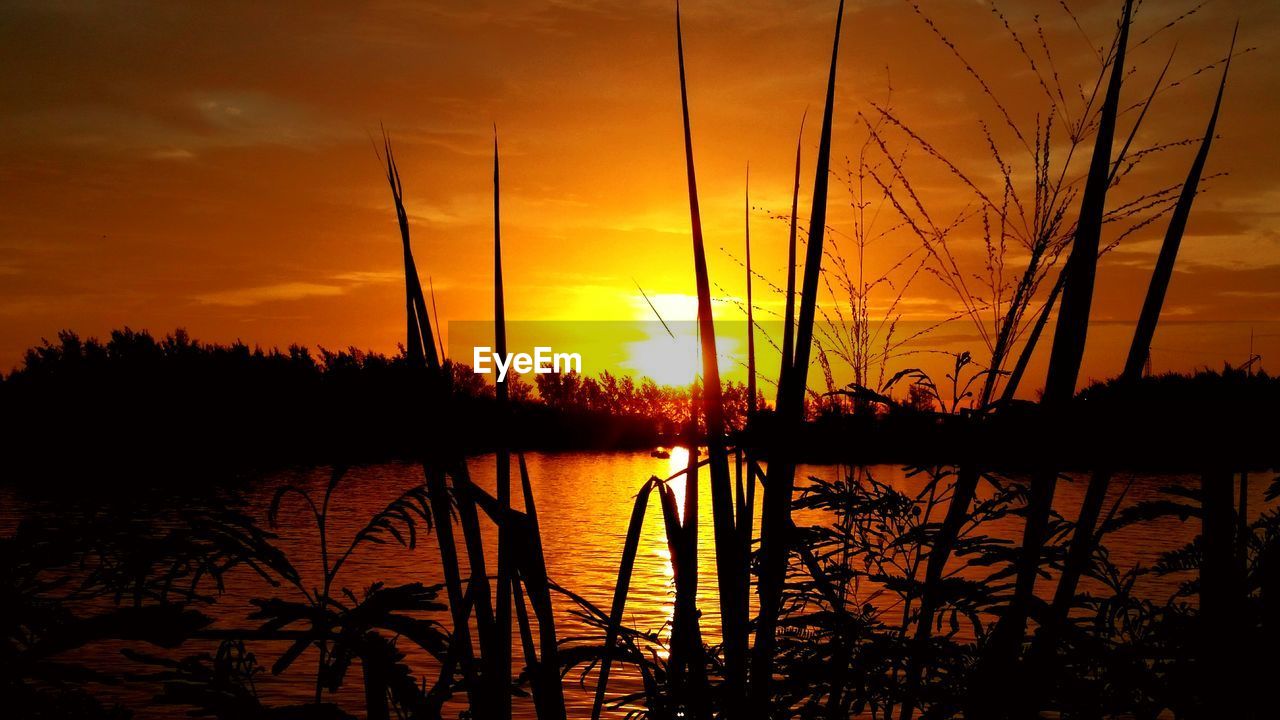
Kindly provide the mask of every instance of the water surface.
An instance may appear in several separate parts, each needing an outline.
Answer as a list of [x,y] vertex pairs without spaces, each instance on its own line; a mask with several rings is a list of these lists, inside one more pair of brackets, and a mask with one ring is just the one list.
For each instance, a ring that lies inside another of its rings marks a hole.
[[[666,477],[682,467],[686,454],[679,448],[669,460],[638,452],[529,453],[527,462],[540,519],[548,571],[551,579],[606,611],[611,602],[623,543],[637,490],[651,476]],[[330,553],[343,550],[370,517],[407,489],[423,481],[420,466],[390,463],[350,469],[332,500],[328,531]],[[637,628],[665,632],[673,607],[673,581],[660,510],[655,493],[647,513],[627,607],[627,622]],[[359,596],[369,585],[420,582],[430,585],[443,582],[434,534],[420,534],[417,547],[411,550],[392,543],[365,546],[347,563],[335,584]],[[1114,563],[1122,569],[1139,564],[1150,566],[1162,552],[1181,546],[1198,532],[1198,524],[1165,519],[1117,531],[1106,541]],[[321,555],[315,523],[301,501],[287,500],[279,516],[279,542],[310,587],[321,583]],[[300,600],[300,593],[287,586],[273,588],[249,572],[235,572],[210,612],[224,628],[252,628],[250,599],[274,596]],[[710,490],[705,469],[699,483],[701,507],[699,581],[704,640],[717,641],[718,616],[710,517]],[[256,684],[266,703],[308,703],[314,694],[315,650],[310,650],[290,670],[275,678],[265,671]],[[287,482],[320,494],[331,476],[328,467],[276,473],[253,481],[246,490],[250,513],[265,525],[266,509],[277,487]],[[797,474],[798,486],[809,476],[831,480],[869,475],[913,494],[925,484],[925,475],[910,476],[902,467],[886,466],[852,469],[842,466],[802,466]],[[1193,478],[1170,476],[1118,476],[1112,485],[1113,497],[1125,492],[1125,504],[1156,497],[1163,485],[1193,483]],[[146,707],[151,689],[136,686],[99,688],[103,695],[118,698],[135,709],[141,718],[179,715],[174,708]],[[8,532],[20,518],[41,512],[6,489],[0,492],[0,531]],[[579,685],[577,672],[568,675],[566,689],[571,717],[589,717],[590,693]],[[1084,491],[1084,481],[1060,483],[1054,509],[1073,518]],[[358,672],[352,672],[344,689],[331,698],[356,715],[362,714],[363,697]],[[561,638],[586,631],[566,598],[556,595],[558,630]],[[106,643],[83,652],[89,663],[121,668],[120,648],[129,644]],[[495,488],[495,459],[490,455],[469,460],[473,480],[492,493]],[[1141,593],[1160,603],[1172,595],[1182,578],[1144,578]],[[865,597],[849,598],[860,605],[867,601],[887,612],[899,611],[896,597],[865,588]],[[1012,518],[993,524],[991,532],[1014,541],[1021,531],[1020,520]],[[262,666],[269,667],[283,647],[271,642],[252,645]],[[420,673],[434,679],[435,664],[423,654],[409,652],[409,660]],[[496,530],[484,522],[490,570],[496,567]],[[1254,483],[1249,506],[1262,508],[1263,483]],[[619,692],[634,684],[622,671],[609,687]],[[830,521],[817,512],[799,514],[799,524]],[[513,505],[523,506],[513,462]],[[533,717],[527,701],[517,700],[519,717]],[[517,641],[512,652],[518,668],[522,655]],[[594,688],[594,674],[585,678],[585,688]]]

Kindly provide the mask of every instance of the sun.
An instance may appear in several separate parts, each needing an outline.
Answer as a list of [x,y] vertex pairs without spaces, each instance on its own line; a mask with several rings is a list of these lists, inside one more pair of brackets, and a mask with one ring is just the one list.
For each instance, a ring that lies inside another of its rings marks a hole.
[[622,364],[637,376],[650,378],[659,385],[682,386],[691,386],[701,370],[696,336],[681,334],[674,338],[659,329],[660,333],[626,345],[626,358]]
[[[638,377],[647,377],[660,385],[684,387],[692,385],[701,373],[702,363],[696,318],[697,300],[694,296],[678,294],[661,294],[647,298],[654,306],[650,308],[644,297],[636,296],[643,308],[640,323],[645,338],[626,344],[626,356],[620,365]],[[740,344],[739,339],[716,334],[716,352],[723,378],[737,367]]]

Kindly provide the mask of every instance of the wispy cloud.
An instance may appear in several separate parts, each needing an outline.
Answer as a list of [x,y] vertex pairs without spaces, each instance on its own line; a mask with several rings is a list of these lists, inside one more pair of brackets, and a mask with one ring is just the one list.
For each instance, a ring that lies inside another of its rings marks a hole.
[[333,280],[347,283],[370,284],[376,284],[394,282],[400,282],[403,278],[403,270],[398,269],[394,270],[361,270],[344,272],[333,276]]
[[199,304],[229,307],[247,307],[277,301],[292,301],[315,297],[328,297],[340,295],[347,291],[343,286],[304,282],[288,282],[278,284],[204,293],[193,297]]
[[386,270],[356,270],[338,273],[320,281],[290,281],[265,285],[214,291],[195,295],[192,300],[203,305],[242,308],[277,302],[286,302],[318,297],[333,297],[342,295],[362,286],[400,281],[402,277],[400,271]]

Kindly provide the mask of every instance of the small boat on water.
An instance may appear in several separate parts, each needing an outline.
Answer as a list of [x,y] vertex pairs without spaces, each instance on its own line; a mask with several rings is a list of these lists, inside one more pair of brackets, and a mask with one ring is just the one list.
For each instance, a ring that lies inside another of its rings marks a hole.
[[670,459],[670,451],[664,448],[656,448],[651,452],[651,456],[655,458],[662,459]]

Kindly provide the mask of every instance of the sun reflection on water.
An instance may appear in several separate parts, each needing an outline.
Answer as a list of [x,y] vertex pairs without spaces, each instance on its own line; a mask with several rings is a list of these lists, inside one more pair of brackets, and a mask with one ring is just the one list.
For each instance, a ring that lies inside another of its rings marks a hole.
[[[668,477],[672,476],[681,471],[687,469],[690,455],[687,447],[675,446],[670,449],[668,468]],[[685,509],[685,493],[687,485],[687,479],[684,474],[669,481],[668,486],[674,493],[677,505],[679,517],[683,525]]]

